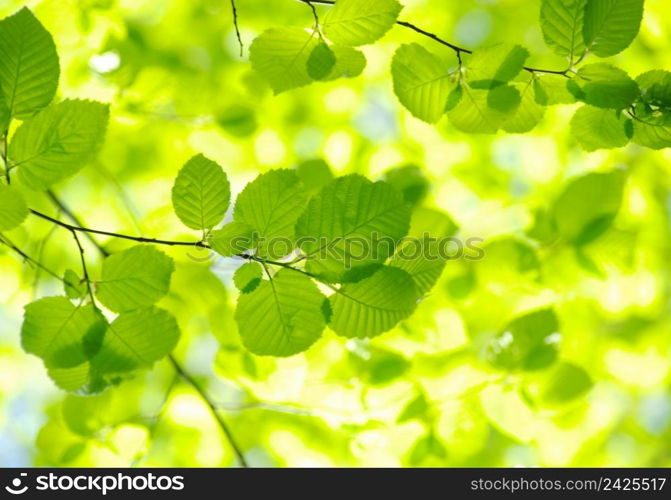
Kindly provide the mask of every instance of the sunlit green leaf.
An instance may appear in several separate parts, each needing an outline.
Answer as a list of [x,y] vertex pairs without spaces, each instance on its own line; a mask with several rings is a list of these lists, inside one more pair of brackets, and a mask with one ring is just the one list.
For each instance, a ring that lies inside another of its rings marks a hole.
[[65,273],[63,278],[64,282],[64,290],[68,298],[73,299],[77,299],[83,297],[87,292],[87,284],[79,277],[75,271],[68,269]]
[[333,43],[351,46],[357,46],[372,43],[382,37],[395,23],[402,7],[397,0],[337,0],[334,7],[330,9],[324,17],[322,23],[324,33]]
[[239,223],[244,223],[251,227],[261,240],[257,249],[257,255],[273,258],[280,258],[292,252],[295,244],[294,237],[294,224],[302,212],[306,201],[305,189],[296,173],[290,170],[274,170],[259,176],[245,187],[238,197],[234,208],[234,220]]
[[208,241],[213,250],[224,257],[230,257],[241,254],[254,247],[254,241],[253,237],[254,229],[247,224],[233,221],[223,226],[221,229],[213,231],[210,235]]
[[296,232],[300,248],[306,256],[309,270],[333,281],[341,280],[345,272],[356,267],[384,262],[393,252],[400,238],[407,234],[410,217],[410,206],[403,201],[401,194],[388,184],[382,181],[374,183],[359,175],[351,175],[335,179],[311,199],[305,211],[297,221]]
[[607,57],[617,54],[629,46],[638,33],[643,13],[644,0],[589,0],[586,6],[583,31],[585,45],[589,51],[600,57]]
[[0,231],[6,231],[14,228],[20,225],[29,214],[29,210],[23,196],[19,190],[10,186],[0,184]]
[[139,245],[113,255],[107,258],[103,264],[101,281],[97,283],[97,297],[106,307],[116,312],[122,312],[149,306],[153,304],[168,293],[171,276],[174,270],[174,264],[173,259],[151,245]]
[[105,330],[106,324],[105,318],[92,305],[80,306],[75,306],[66,297],[47,297],[31,303],[26,306],[21,336],[22,346],[28,352],[42,358],[48,368],[72,368],[86,361],[90,354],[87,346],[98,341]]
[[552,210],[552,216],[561,236],[570,241],[578,243],[585,243],[593,239],[606,229],[619,210],[622,202],[624,183],[626,178],[624,172],[617,170],[616,171],[591,173],[576,179],[569,184],[554,204]]
[[391,329],[402,320],[408,317],[415,309],[418,297],[414,284],[410,276],[403,270],[391,267],[382,267],[371,276],[356,283],[346,284],[330,297],[331,306],[333,315],[329,326],[338,334],[345,337],[373,337]]
[[535,99],[537,103],[544,106],[562,104],[570,104],[576,102],[575,96],[568,91],[567,84],[570,80],[564,76],[556,75],[547,74],[543,75],[535,75],[533,84],[535,95]]
[[243,293],[249,293],[256,289],[261,282],[263,271],[262,267],[259,263],[253,262],[248,262],[236,270],[233,279],[236,287]]
[[120,314],[107,328],[100,350],[91,360],[91,364],[99,373],[106,374],[122,373],[142,368],[149,368],[155,362],[168,355],[174,348],[179,338],[179,329],[176,321],[171,314],[161,309],[150,307]]
[[250,59],[252,66],[270,85],[276,94],[309,84],[312,80],[308,73],[307,62],[313,50],[319,42],[312,32],[297,28],[289,28],[284,27],[269,29],[256,38],[250,48]]
[[393,58],[391,72],[395,92],[400,102],[416,117],[429,123],[435,123],[442,117],[450,91],[451,83],[447,66],[439,57],[428,51],[417,43],[400,45]]
[[542,119],[545,112],[545,107],[536,101],[534,89],[532,82],[521,83],[521,82],[514,84],[521,97],[521,101],[514,114],[506,120],[502,125],[503,130],[510,133],[525,133],[535,128]]
[[541,5],[540,22],[545,42],[559,55],[567,56],[570,60],[584,52],[583,28],[586,0],[542,0]]
[[602,108],[623,109],[631,105],[639,94],[638,85],[622,69],[603,63],[584,65],[569,83],[568,88],[576,97],[590,105]]
[[210,229],[222,221],[228,208],[230,200],[230,185],[227,177],[221,166],[200,154],[190,159],[179,172],[172,191],[172,201],[176,214],[187,227],[198,230]]
[[24,119],[48,105],[56,93],[60,71],[58,57],[52,37],[27,7],[0,21],[0,91],[4,96],[10,116]]
[[77,100],[66,100],[45,109],[35,116],[26,121],[18,128],[9,145],[9,156],[16,166],[20,181],[31,189],[44,189],[75,174],[93,158],[104,138],[108,119],[108,107],[100,102]]
[[617,111],[598,108],[586,105],[577,110],[571,121],[571,131],[582,147],[587,151],[594,151],[600,149],[621,147],[626,145],[629,141],[631,136],[631,125],[630,121],[618,115]]
[[295,271],[284,269],[275,274],[271,280],[264,280],[250,293],[242,294],[239,300],[235,316],[243,343],[252,352],[259,355],[290,356],[305,350],[321,336],[325,323],[323,308],[325,298],[314,283],[307,276]]

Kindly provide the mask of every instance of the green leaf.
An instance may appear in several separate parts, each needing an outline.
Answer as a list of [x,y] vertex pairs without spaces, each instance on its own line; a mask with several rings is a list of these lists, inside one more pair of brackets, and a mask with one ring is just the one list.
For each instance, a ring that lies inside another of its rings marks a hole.
[[224,257],[230,257],[241,254],[254,247],[253,238],[254,229],[250,226],[246,224],[234,221],[225,225],[221,229],[213,231],[209,237],[209,243],[213,250]]
[[318,191],[331,182],[335,178],[328,163],[321,159],[310,160],[304,161],[297,165],[297,173],[301,181],[307,190],[311,193]]
[[98,102],[78,100],[67,100],[47,108],[21,125],[16,132],[9,146],[9,156],[18,169],[18,176],[21,182],[29,188],[38,190],[45,189],[58,182],[75,174],[93,158],[103,140],[108,120],[108,106]]
[[496,133],[506,119],[510,118],[515,110],[503,111],[489,107],[489,101],[490,91],[482,89],[474,89],[465,84],[461,84],[462,95],[455,107],[446,113],[451,124],[458,129],[467,133],[484,133],[491,134]]
[[586,0],[542,0],[540,16],[541,27],[546,44],[557,54],[565,56],[571,61],[577,56],[581,55],[585,49],[583,38],[583,29]]
[[349,46],[358,46],[373,43],[384,35],[395,23],[402,8],[397,0],[337,0],[334,7],[330,9],[324,17],[322,24],[323,32],[333,43]]
[[296,271],[283,268],[268,281],[262,281],[254,291],[240,296],[235,316],[243,343],[253,354],[284,357],[293,355],[305,350],[320,337],[325,326],[325,320],[322,308],[325,298],[310,278]]
[[120,314],[107,328],[100,350],[91,360],[92,367],[102,374],[110,374],[127,372],[142,368],[149,368],[155,362],[168,355],[175,347],[179,338],[179,329],[176,321],[172,315],[161,309],[150,307]]
[[671,110],[671,72],[660,70],[654,70],[641,74],[636,78],[636,82],[640,88],[641,92],[641,99],[649,106],[667,111]]
[[4,96],[10,117],[24,119],[48,105],[52,101],[57,89],[60,70],[58,57],[52,37],[40,23],[29,9],[25,7],[15,14],[0,21],[0,91]]
[[518,45],[499,43],[474,51],[468,63],[466,71],[466,78],[472,88],[483,89],[492,88],[512,80],[521,72],[530,53],[526,49]]
[[294,227],[297,219],[303,211],[306,199],[305,189],[295,171],[287,170],[273,170],[259,176],[245,187],[238,197],[234,208],[234,221],[251,226],[260,239],[257,249],[257,255],[274,259],[283,257],[292,252],[295,246],[294,235]]
[[657,150],[671,147],[671,124],[667,126],[635,121],[633,125],[634,129],[632,140],[635,143],[649,148]]
[[542,372],[527,383],[526,390],[536,405],[549,408],[561,407],[585,395],[594,385],[590,376],[583,368],[572,363],[560,362],[547,371]]
[[20,191],[11,186],[0,184],[0,232],[10,230],[20,225],[29,214],[29,210],[24,198]]
[[402,423],[417,419],[421,420],[425,415],[429,409],[429,405],[427,400],[423,393],[421,393],[408,403],[399,415],[397,419],[397,423]]
[[338,334],[345,337],[354,338],[373,337],[391,329],[402,320],[410,316],[415,309],[418,297],[412,279],[405,271],[392,267],[382,267],[372,275],[358,282],[344,285],[329,298],[333,314],[329,326]]
[[11,119],[10,112],[8,105],[3,94],[2,95],[2,90],[0,87],[0,136],[4,136],[6,134]]
[[514,114],[506,120],[502,125],[503,130],[510,133],[526,133],[536,127],[543,117],[545,112],[545,107],[536,101],[534,89],[532,82],[522,83],[524,82],[518,82],[513,84],[520,94],[521,101]]
[[249,106],[238,104],[233,104],[216,113],[215,119],[217,124],[225,131],[232,136],[242,138],[250,136],[257,130],[258,126],[256,114],[254,110]]
[[630,140],[630,133],[628,132],[629,122],[624,118],[618,115],[617,111],[598,108],[586,105],[577,110],[571,120],[570,126],[572,133],[585,151],[594,151],[600,149],[607,149],[621,147],[625,146]]
[[230,185],[227,177],[220,165],[202,155],[196,155],[187,162],[179,172],[172,190],[172,201],[175,212],[180,220],[189,228],[197,230],[210,229],[222,221],[228,208],[230,200]]
[[430,188],[429,182],[424,175],[421,168],[415,165],[406,165],[393,168],[385,172],[384,180],[402,194],[405,201],[413,205],[417,205],[421,203],[427,195]]
[[602,108],[623,109],[631,105],[639,95],[639,89],[637,83],[628,76],[623,70],[605,63],[599,63],[583,66],[569,83],[568,88],[576,97],[590,105]]
[[86,361],[90,355],[89,346],[96,343],[102,335],[107,325],[104,316],[91,305],[81,306],[75,306],[65,297],[47,297],[31,303],[26,306],[21,335],[22,345],[25,351],[35,355],[41,357],[48,368],[72,368]]
[[660,149],[671,147],[671,72],[656,70],[639,75],[636,80],[641,90],[641,100],[636,106],[636,115],[638,119],[634,121],[634,132],[632,142],[654,149]]
[[87,292],[87,287],[86,282],[79,278],[75,271],[68,269],[65,273],[63,278],[64,284],[64,290],[66,294],[69,299],[77,299],[81,298],[85,296]]
[[330,74],[336,62],[336,58],[335,53],[331,50],[327,44],[323,42],[319,42],[312,50],[307,61],[307,72],[310,77],[315,80],[321,80]]
[[108,387],[108,383],[92,368],[89,362],[85,362],[76,366],[69,368],[48,368],[48,375],[57,386],[66,391],[82,395],[91,395],[99,393]]
[[374,183],[359,175],[354,174],[336,179],[310,200],[306,210],[296,223],[296,236],[308,262],[308,271],[322,275],[328,280],[337,281],[343,278],[346,272],[356,267],[382,263],[392,254],[399,240],[407,234],[410,218],[410,206],[403,201],[401,194],[388,184],[382,181]]
[[593,172],[572,181],[566,188],[553,205],[551,213],[556,226],[561,236],[567,240],[579,244],[583,244],[593,239],[606,229],[617,214],[621,206],[625,179],[625,173],[619,170],[607,172]]
[[263,271],[262,267],[259,263],[253,262],[248,262],[237,269],[233,278],[235,285],[241,293],[249,293],[255,290],[261,282]]
[[560,338],[558,321],[554,312],[550,309],[541,309],[521,316],[510,322],[488,345],[486,354],[489,361],[498,368],[509,370],[535,370],[544,368],[555,362],[558,351],[558,343]]
[[557,75],[546,74],[544,75],[535,75],[533,86],[534,84],[535,99],[538,104],[545,106],[563,104],[571,104],[576,102],[575,96],[568,91],[567,84],[570,80],[565,77]]
[[499,85],[489,90],[487,97],[487,105],[490,109],[502,112],[506,114],[505,122],[511,117],[512,117],[519,107],[521,103],[521,95],[518,89],[511,85]]
[[585,45],[590,52],[600,57],[607,57],[617,54],[629,46],[638,33],[643,15],[643,8],[644,0],[589,0],[586,6],[583,32]]
[[352,78],[361,74],[366,66],[366,60],[364,54],[358,50],[350,47],[338,45],[335,45],[330,47],[335,56],[335,63],[329,72],[319,80],[324,81],[329,81],[341,78]]
[[273,89],[275,94],[309,84],[312,80],[308,73],[307,62],[314,49],[320,42],[313,33],[299,28],[287,27],[269,29],[256,38],[250,48],[250,59],[252,66],[270,85]]
[[447,239],[456,232],[457,227],[447,214],[429,208],[418,208],[413,213],[409,234],[410,238],[404,241],[399,245],[395,254],[389,262],[389,266],[401,269],[409,274],[413,280],[417,294],[421,296],[429,292],[440,277],[448,259],[445,251]]
[[401,45],[396,51],[392,61],[392,75],[394,91],[400,102],[416,117],[429,123],[436,123],[443,115],[451,87],[450,76],[447,66],[439,57],[428,51],[417,43]]
[[102,278],[97,287],[97,297],[109,309],[116,312],[122,312],[149,306],[153,304],[168,293],[171,276],[174,270],[174,263],[172,259],[161,251],[149,245],[139,245],[111,256],[103,262]]

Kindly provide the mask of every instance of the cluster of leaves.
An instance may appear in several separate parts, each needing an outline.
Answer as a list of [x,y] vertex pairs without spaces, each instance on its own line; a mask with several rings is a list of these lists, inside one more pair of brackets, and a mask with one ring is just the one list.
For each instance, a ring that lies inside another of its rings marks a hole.
[[[654,149],[671,147],[671,73],[660,70],[649,71],[633,79],[623,70],[607,63],[582,64],[589,55],[605,58],[616,55],[628,47],[637,35],[642,18],[644,0],[541,0],[540,24],[545,41],[556,54],[567,58],[567,68],[563,70],[546,70],[525,66],[530,53],[522,46],[502,43],[471,51],[430,36],[457,53],[458,65],[453,67],[437,54],[416,43],[404,44],[397,49],[390,65],[394,91],[400,102],[414,116],[428,123],[437,123],[445,114],[456,128],[468,133],[523,133],[531,131],[543,118],[547,106],[583,102],[571,121],[571,129],[585,151],[621,147],[631,142]],[[332,6],[320,23],[317,18],[315,27],[308,30],[297,28],[271,28],[257,37],[250,49],[250,62],[277,93],[318,81],[357,76],[364,70],[365,56],[354,48],[375,42],[397,23],[426,35],[425,31],[397,19],[402,8],[396,0],[338,0],[334,2],[315,2]]]
[[[343,337],[372,337],[388,330],[412,314],[417,304],[438,279],[446,260],[428,260],[425,252],[415,252],[412,259],[398,259],[394,252],[411,229],[412,207],[421,201],[423,185],[417,186],[417,173],[413,168],[393,171],[387,181],[373,182],[357,174],[335,178],[323,162],[305,163],[296,170],[273,170],[259,176],[245,187],[236,200],[232,221],[219,228],[229,208],[231,196],[229,181],[221,166],[199,154],[184,164],[175,181],[171,199],[177,216],[188,228],[204,232],[200,246],[209,246],[222,256],[248,259],[233,278],[241,293],[235,316],[244,345],[256,355],[290,356],[306,349],[318,339],[327,325]],[[63,275],[64,295],[43,298],[26,305],[21,343],[26,351],[41,357],[53,380],[63,389],[83,393],[98,392],[167,356],[179,340],[179,329],[172,315],[155,304],[168,293],[175,262],[154,246],[138,245],[105,258],[99,278],[89,276],[82,252],[83,279],[70,269]],[[10,182],[10,172],[15,170],[21,187],[41,191],[77,172],[89,160],[103,140],[108,114],[106,106],[97,102],[69,100],[50,105],[58,83],[58,58],[51,37],[27,8],[0,22],[0,35],[6,55],[0,68],[3,100],[8,110],[2,135],[7,138],[11,119],[23,120],[12,135],[5,158],[6,184],[0,185],[0,231],[18,227],[30,212],[20,189]],[[353,248],[374,247],[374,237],[393,242],[381,251],[361,256],[352,254]],[[442,227],[455,229],[448,216],[438,213],[443,219]],[[323,241],[332,247],[323,253]]]
[[[446,258],[428,258],[437,240],[423,238],[427,233],[436,238],[452,236],[458,228],[446,214],[421,206],[429,186],[418,168],[410,166],[390,170],[382,181],[373,182],[357,174],[336,178],[322,161],[303,162],[296,170],[273,170],[258,176],[237,197],[230,221],[222,225],[231,204],[230,182],[221,166],[199,154],[184,164],[173,185],[172,202],[177,217],[189,228],[203,234],[198,246],[208,246],[221,256],[246,260],[233,277],[240,294],[235,315],[243,346],[256,355],[290,356],[305,350],[318,340],[327,326],[344,338],[369,338],[383,333],[409,317],[438,280],[445,266]],[[26,305],[21,343],[26,351],[41,357],[53,381],[64,390],[84,394],[97,393],[166,357],[174,348],[181,336],[174,316],[155,305],[168,293],[175,264],[169,256],[152,246],[138,245],[105,258],[99,277],[67,270],[63,277],[64,295],[43,298]],[[0,232],[18,227],[30,212],[21,191],[8,181],[14,168],[22,187],[42,191],[77,172],[94,155],[103,138],[107,120],[107,107],[100,103],[70,100],[51,105],[58,82],[58,60],[52,39],[27,8],[0,22],[0,37],[8,56],[0,67],[0,82],[6,110],[2,135],[8,137],[11,120],[21,120],[4,155],[7,184],[0,184]],[[528,312],[514,319],[487,343],[485,357],[495,369],[533,374],[525,378],[524,395],[534,404],[546,407],[563,404],[585,393],[592,384],[589,375],[579,366],[559,359],[560,326],[555,312],[548,308]],[[590,244],[607,231],[620,207],[625,177],[621,170],[589,174],[572,181],[548,209],[539,212],[529,237],[542,245],[564,243],[574,247],[578,262],[590,271],[599,272],[587,253]],[[492,86],[492,80],[509,82],[527,58],[524,49],[499,46],[472,55],[469,68],[484,87],[470,85],[491,105],[515,87],[511,84]],[[583,91],[587,105],[623,103],[623,88],[611,74],[607,82],[621,91],[608,94],[587,84],[580,88],[574,78],[566,88],[577,94]],[[348,28],[339,33],[341,11],[334,9],[336,17],[325,18],[324,31],[345,44],[360,32]],[[403,367],[390,352],[379,355],[380,381]],[[415,63],[431,56],[420,46],[403,46],[395,57]],[[493,259],[502,251],[509,261],[512,250],[501,241],[486,246]],[[362,247],[374,248],[376,238],[392,242],[380,251],[358,254]],[[536,255],[527,242],[515,241],[513,251]],[[665,88],[653,86],[647,97],[661,103]],[[557,95],[534,76],[533,88],[548,95]],[[494,73],[489,68],[495,58],[506,60]],[[600,38],[599,52],[615,49]],[[433,450],[430,434],[421,445]],[[404,412],[410,420],[416,400]],[[399,9],[391,9],[386,15],[395,20]],[[592,73],[599,74],[594,65],[581,69]],[[423,104],[407,93],[408,103]],[[407,70],[407,79],[422,74]],[[626,96],[638,93],[630,84]],[[455,94],[446,86],[444,95]]]

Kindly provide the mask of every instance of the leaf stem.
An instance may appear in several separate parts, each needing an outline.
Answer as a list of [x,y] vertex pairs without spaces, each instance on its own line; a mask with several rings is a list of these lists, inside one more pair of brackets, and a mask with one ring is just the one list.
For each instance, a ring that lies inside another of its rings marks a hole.
[[228,440],[241,466],[245,468],[250,468],[240,447],[234,437],[230,429],[224,420],[219,414],[216,406],[207,393],[193,377],[188,373],[184,369],[171,353],[168,358],[178,375],[194,388],[201,398],[206,404],[223,432]]

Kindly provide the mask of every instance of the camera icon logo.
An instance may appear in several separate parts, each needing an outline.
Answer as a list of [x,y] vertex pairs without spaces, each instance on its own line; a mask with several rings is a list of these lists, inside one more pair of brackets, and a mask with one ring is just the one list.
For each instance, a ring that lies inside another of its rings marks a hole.
[[28,486],[22,486],[22,478],[26,477],[28,473],[21,473],[19,477],[13,479],[10,486],[5,486],[6,491],[14,495],[20,495],[24,493],[28,490]]

